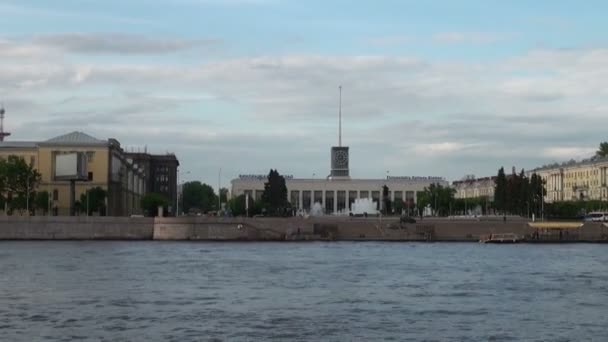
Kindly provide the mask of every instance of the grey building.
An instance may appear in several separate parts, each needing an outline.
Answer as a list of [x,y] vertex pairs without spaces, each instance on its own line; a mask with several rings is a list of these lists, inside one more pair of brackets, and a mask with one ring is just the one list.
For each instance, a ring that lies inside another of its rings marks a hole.
[[147,177],[145,186],[146,188],[146,193],[157,193],[163,195],[170,200],[170,205],[168,215],[175,216],[178,198],[177,179],[177,172],[179,164],[177,157],[173,154],[157,155],[145,153],[127,153],[126,157],[134,163],[142,167]]

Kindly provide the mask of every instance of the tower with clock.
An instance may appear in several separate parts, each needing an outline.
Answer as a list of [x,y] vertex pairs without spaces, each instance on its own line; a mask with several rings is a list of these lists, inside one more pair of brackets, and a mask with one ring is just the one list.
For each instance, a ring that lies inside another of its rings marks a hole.
[[341,146],[335,146],[331,148],[331,172],[330,176],[332,179],[339,178],[349,178],[349,147]]
[[331,168],[330,179],[350,179],[349,168],[349,147],[345,146],[342,146],[342,135],[341,114],[341,110],[342,86],[339,86],[340,95],[339,106],[339,145],[331,148]]

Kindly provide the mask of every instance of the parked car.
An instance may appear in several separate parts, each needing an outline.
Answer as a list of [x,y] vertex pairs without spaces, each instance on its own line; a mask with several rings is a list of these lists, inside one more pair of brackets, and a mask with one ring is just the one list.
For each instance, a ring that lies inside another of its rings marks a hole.
[[584,217],[584,221],[591,222],[604,222],[608,221],[608,213],[606,212],[591,212]]

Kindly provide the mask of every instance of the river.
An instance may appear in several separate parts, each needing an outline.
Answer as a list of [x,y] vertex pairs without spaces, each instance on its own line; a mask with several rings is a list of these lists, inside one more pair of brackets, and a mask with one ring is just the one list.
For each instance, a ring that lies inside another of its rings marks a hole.
[[117,242],[42,241],[11,242],[0,242],[0,341],[400,341],[404,340],[421,341],[603,341],[608,335],[608,246],[593,244],[542,245],[486,245],[471,243],[390,243],[365,242],[263,243]]

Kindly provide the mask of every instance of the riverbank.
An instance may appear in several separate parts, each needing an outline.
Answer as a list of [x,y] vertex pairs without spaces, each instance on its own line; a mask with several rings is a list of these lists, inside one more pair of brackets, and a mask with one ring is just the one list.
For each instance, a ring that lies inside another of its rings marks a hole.
[[398,218],[364,218],[344,217],[288,218],[227,218],[205,217],[152,218],[94,217],[24,217],[6,216],[0,218],[0,240],[190,240],[213,241],[412,241],[445,242],[475,242],[490,234],[515,234],[524,242],[608,242],[608,224],[589,222],[532,222],[515,218],[506,221],[485,219],[426,219],[413,223],[400,223]]

